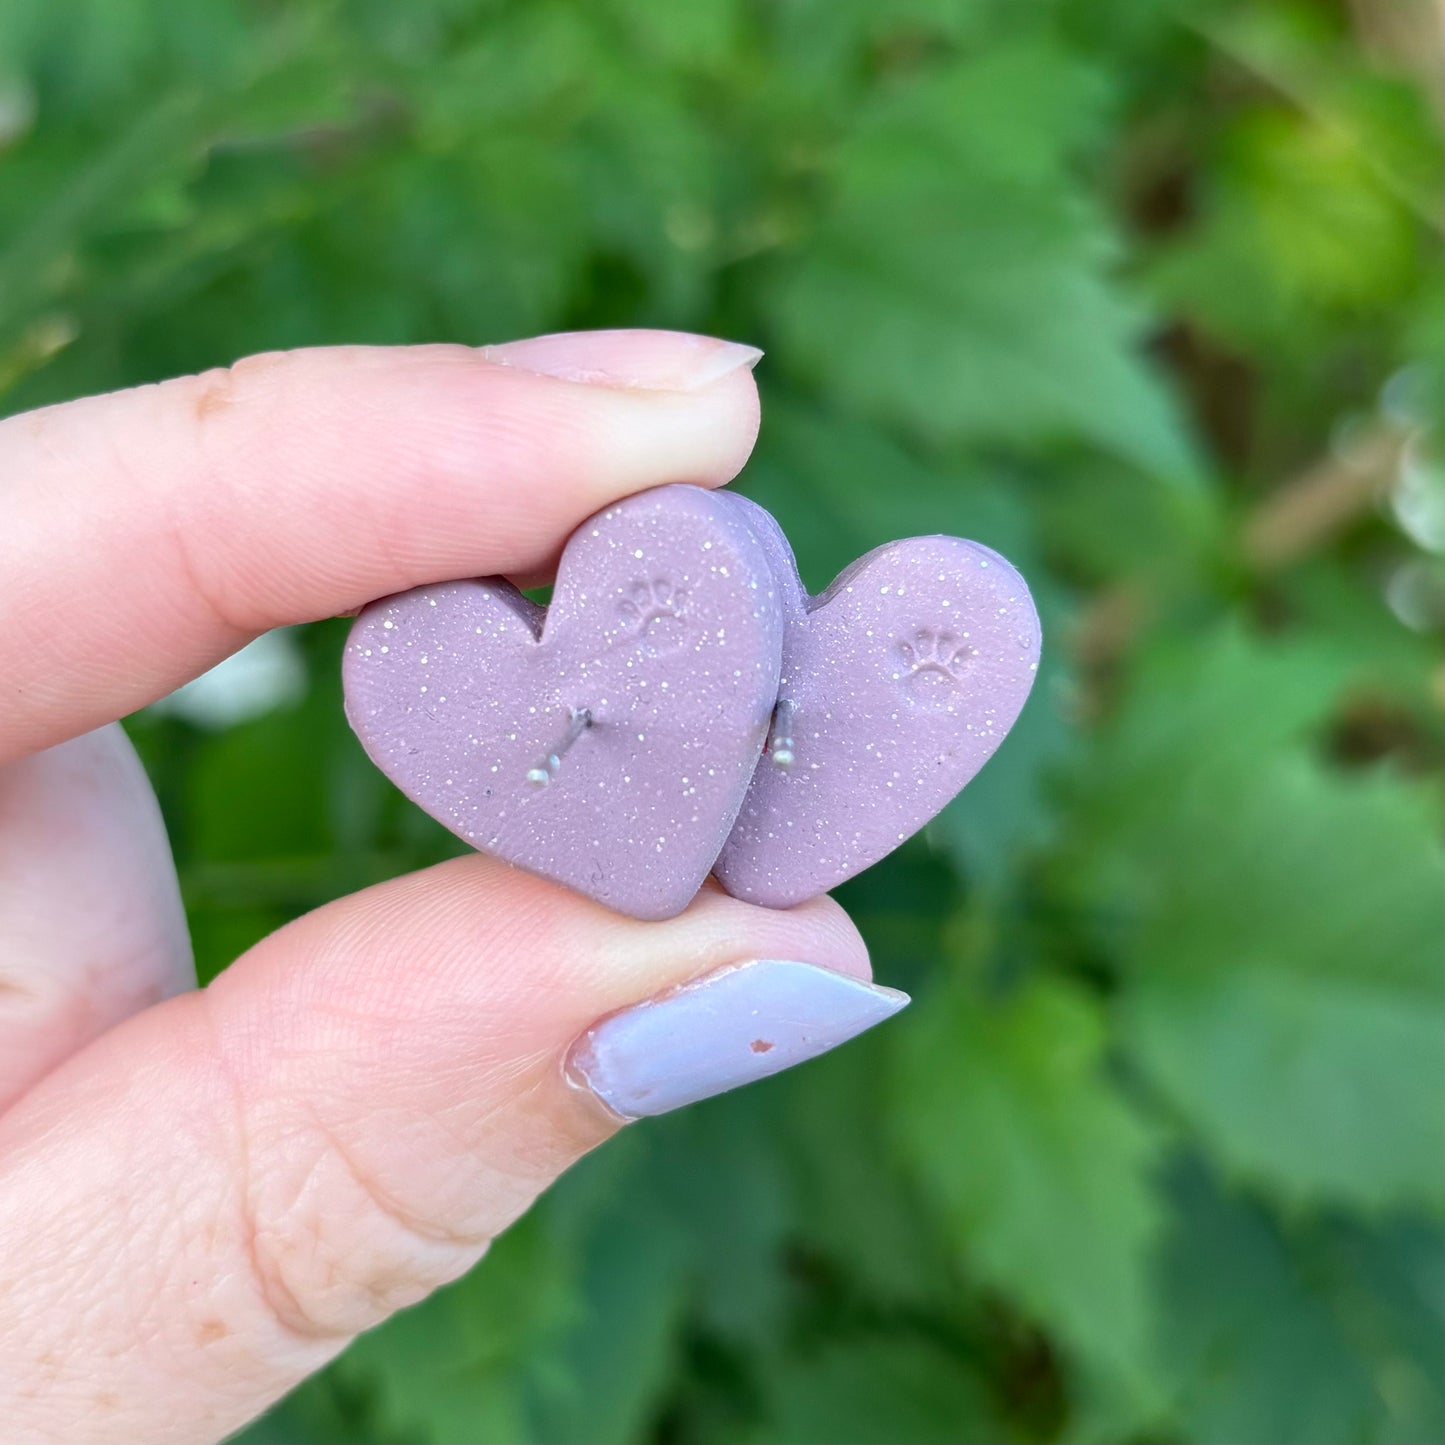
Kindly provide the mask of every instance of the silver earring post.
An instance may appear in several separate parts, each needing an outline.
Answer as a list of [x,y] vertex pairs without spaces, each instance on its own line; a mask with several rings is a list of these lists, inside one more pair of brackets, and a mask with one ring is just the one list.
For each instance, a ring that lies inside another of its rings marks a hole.
[[776,705],[767,750],[771,763],[782,770],[789,770],[795,761],[793,730],[795,705],[790,699],[780,699]]
[[570,718],[566,731],[553,747],[526,775],[527,782],[537,788],[549,786],[556,777],[563,758],[574,744],[593,724],[593,718],[590,708],[572,708],[570,712]]

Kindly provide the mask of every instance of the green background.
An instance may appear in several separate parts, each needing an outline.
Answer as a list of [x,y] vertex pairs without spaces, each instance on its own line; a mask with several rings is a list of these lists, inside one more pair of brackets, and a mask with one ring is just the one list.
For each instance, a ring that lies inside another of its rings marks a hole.
[[[482,3],[478,0],[4,0],[0,5],[0,410],[222,364],[250,351],[331,342],[486,341],[566,327],[663,324],[762,344],[763,439],[741,485],[777,512],[815,589],[857,553],[900,534],[958,532],[1003,549],[1036,585],[1048,657],[1026,714],[994,763],[926,833],[840,892],[871,944],[878,977],[917,996],[899,1022],[797,1073],[632,1130],[576,1170],[464,1281],[369,1336],[247,1434],[248,1441],[663,1442],[1428,1442],[1442,1439],[1442,1044],[1439,771],[1442,563],[1438,36],[1429,1],[704,0]],[[303,698],[224,729],[153,713],[132,724],[167,808],[206,977],[274,925],[335,894],[449,854],[456,846],[369,768],[341,720],[337,621],[298,634],[310,678]]]

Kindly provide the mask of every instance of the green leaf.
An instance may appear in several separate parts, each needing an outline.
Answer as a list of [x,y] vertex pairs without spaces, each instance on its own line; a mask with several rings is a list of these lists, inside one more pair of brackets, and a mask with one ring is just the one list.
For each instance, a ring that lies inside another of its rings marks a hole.
[[676,1364],[684,1311],[693,1291],[689,1270],[691,1242],[677,1219],[655,1206],[641,1190],[641,1181],[629,1175],[606,1207],[590,1217],[578,1282],[581,1303],[571,1322],[559,1335],[544,1358],[529,1362],[533,1378],[533,1438],[551,1445],[627,1445],[645,1434]]
[[1129,981],[1120,1010],[1123,1037],[1154,1084],[1226,1168],[1300,1203],[1341,1202],[1363,1207],[1439,1205],[1445,1116],[1438,954],[1442,927],[1441,856],[1423,798],[1385,775],[1345,776],[1328,772],[1305,751],[1302,736],[1328,709],[1342,659],[1325,649],[1266,647],[1226,628],[1142,672],[1097,770],[1090,829],[1079,838],[1079,886],[1109,899],[1112,918],[1101,924]]
[[230,861],[324,853],[331,842],[326,819],[326,776],[311,752],[315,707],[281,709],[201,741],[187,799],[187,838],[199,857],[209,861]]
[[736,0],[698,0],[685,6],[656,7],[643,0],[609,0],[605,8],[616,13],[641,52],[651,63],[682,68],[717,68],[732,61],[737,50],[744,7]]
[[820,593],[838,572],[862,553],[901,536],[941,533],[964,536],[995,548],[1032,577],[1038,570],[1037,543],[1017,478],[995,465],[950,466],[938,459],[924,459],[846,408],[821,408],[792,393],[766,392],[768,421],[744,478],[744,489],[775,513],[793,545],[805,586]]
[[[1158,301],[1218,340],[1266,362],[1264,390],[1291,394],[1296,407],[1341,388],[1355,405],[1363,399],[1351,379],[1332,375],[1344,336],[1351,355],[1394,350],[1395,339],[1386,337],[1397,315],[1432,311],[1429,293],[1440,277],[1436,196],[1443,163],[1438,119],[1423,90],[1383,66],[1359,66],[1357,37],[1322,26],[1313,5],[1239,6],[1204,21],[1200,30],[1229,66],[1250,80],[1250,94],[1217,120],[1188,221],[1165,238],[1150,274]],[[1393,23],[1406,22],[1407,10],[1400,9]]]
[[1367,1360],[1383,1410],[1372,1437],[1383,1445],[1401,1445],[1445,1438],[1445,1375],[1440,1362],[1445,1356],[1445,1239],[1435,1224],[1397,1219],[1373,1228],[1337,1218],[1305,1240],[1312,1252],[1302,1273],[1307,1286],[1324,1288],[1356,1354]]
[[833,1270],[864,1287],[870,1300],[916,1308],[939,1308],[957,1300],[963,1285],[946,1245],[933,1229],[913,1175],[900,1169],[888,1126],[888,1100],[877,1090],[881,1038],[868,1046],[840,1050],[806,1069],[791,1085],[783,1120],[784,1148],[797,1193],[796,1247],[825,1257]]
[[1309,1445],[1322,1440],[1358,1440],[1399,1445],[1445,1438],[1445,1401],[1440,1360],[1445,1347],[1445,1262],[1439,1230],[1397,1223],[1371,1231],[1335,1222],[1305,1230],[1283,1228],[1255,1203],[1225,1196],[1196,1168],[1181,1170],[1174,1191],[1177,1207],[1158,1275],[1163,1316],[1155,1336],[1159,1373],[1171,1400],[1159,1433],[1201,1445],[1227,1440],[1247,1445]]
[[929,1000],[898,1043],[899,1056],[892,1099],[898,1141],[943,1230],[967,1268],[1060,1336],[1081,1357],[1138,1385],[1148,1328],[1148,1267],[1161,1216],[1149,1179],[1156,1155],[1156,1134],[1111,1083],[1103,1067],[1107,1038],[1105,1017],[1087,995],[1060,982],[1040,981],[993,1005],[956,987]]
[[798,1081],[784,1077],[720,1098],[649,1127],[652,1145],[637,1186],[663,1217],[682,1223],[692,1243],[686,1269],[695,1295],[693,1326],[734,1344],[742,1340],[764,1348],[784,1326],[793,1291],[784,1262],[799,1216],[789,1177],[789,1160],[774,1119]]
[[869,414],[884,416],[929,439],[999,442],[1026,449],[1063,441],[1098,446],[1148,473],[1176,479],[1195,475],[1197,464],[1172,405],[1136,351],[1140,321],[1107,276],[1112,251],[1098,214],[1084,199],[1071,170],[1080,135],[1096,125],[1101,106],[1100,78],[1051,44],[1031,41],[1003,46],[941,68],[925,81],[874,100],[839,149],[818,230],[778,279],[776,314],[785,345],[805,372]]
[[833,1345],[809,1357],[785,1357],[771,1373],[765,1400],[765,1424],[745,1438],[760,1445],[864,1445],[883,1440],[905,1445],[1001,1445],[1010,1437],[991,1404],[975,1366],[925,1338],[876,1335]]
[[1247,766],[1302,740],[1325,722],[1349,676],[1350,659],[1324,639],[1278,644],[1256,636],[1232,619],[1185,635],[1173,645],[1149,649],[1138,659],[1130,693],[1108,732],[1095,771],[1100,781],[1090,792],[1102,803],[1118,797],[1144,816],[1167,818],[1152,790],[1167,785],[1173,793],[1183,784],[1208,795],[1207,771]]
[[1317,1441],[1364,1439],[1375,1407],[1370,1380],[1326,1304],[1299,1271],[1276,1227],[1259,1210],[1220,1199],[1197,1179],[1186,1190],[1184,1213],[1172,1234],[1161,1266],[1166,1315],[1156,1337],[1163,1377],[1172,1395],[1176,1426],[1184,1440],[1206,1445],[1225,1440],[1247,1445],[1310,1445]]
[[1445,1108],[1437,1081],[1445,1068],[1441,1018],[1425,998],[1360,981],[1302,976],[1260,966],[1202,980],[1149,979],[1136,986],[1122,1016],[1125,1038],[1155,1085],[1186,1119],[1227,1170],[1302,1202],[1338,1202],[1365,1208],[1438,1205],[1445,1160]]

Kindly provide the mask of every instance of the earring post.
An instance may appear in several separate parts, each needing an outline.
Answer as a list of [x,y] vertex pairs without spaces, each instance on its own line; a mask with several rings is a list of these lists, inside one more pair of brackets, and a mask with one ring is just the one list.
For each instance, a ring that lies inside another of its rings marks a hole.
[[775,707],[772,726],[767,748],[770,761],[781,770],[789,770],[795,761],[795,745],[793,735],[795,705],[790,699],[780,699]]
[[572,708],[566,731],[552,748],[526,775],[527,782],[537,788],[547,787],[555,780],[563,758],[584,732],[593,726],[594,720],[590,708]]

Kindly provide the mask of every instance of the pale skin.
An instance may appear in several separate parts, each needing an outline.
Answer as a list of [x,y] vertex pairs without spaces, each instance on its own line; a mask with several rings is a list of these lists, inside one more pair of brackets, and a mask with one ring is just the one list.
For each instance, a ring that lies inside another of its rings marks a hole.
[[0,1218],[0,1435],[6,1442],[219,1440],[339,1353],[355,1335],[463,1273],[561,1171],[620,1125],[561,1069],[569,1044],[597,1018],[717,967],[748,958],[797,959],[868,977],[866,951],[846,917],[828,900],[773,913],[705,889],[681,917],[643,924],[476,855],[333,901],[268,938],[198,991],[165,832],[144,774],[115,720],[160,697],[271,627],[327,617],[428,580],[494,574],[543,579],[576,523],[614,498],[669,481],[722,485],[742,468],[759,426],[753,377],[706,338],[636,332],[583,335],[529,349],[351,348],[254,357],[231,368],[0,421]]

